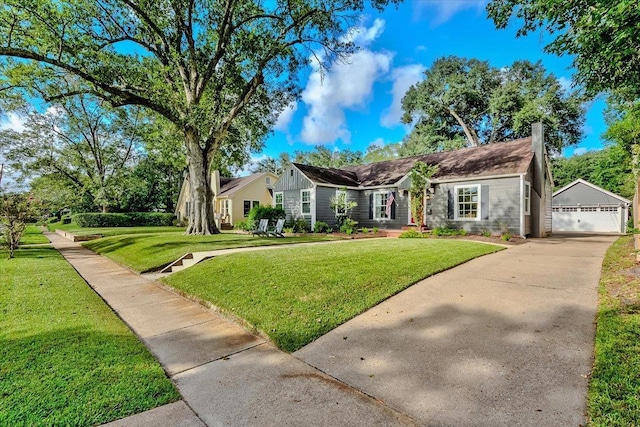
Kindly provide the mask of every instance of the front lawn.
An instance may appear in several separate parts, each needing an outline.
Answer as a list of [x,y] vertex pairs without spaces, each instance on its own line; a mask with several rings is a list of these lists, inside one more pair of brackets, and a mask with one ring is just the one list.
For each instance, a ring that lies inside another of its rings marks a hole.
[[335,240],[337,237],[309,235],[297,237],[277,238],[265,238],[248,235],[231,233],[224,233],[208,236],[186,236],[182,233],[172,233],[124,235],[113,236],[87,242],[82,245],[138,272],[146,272],[156,270],[174,261],[189,252],[206,251],[234,248],[297,243],[320,241]]
[[464,241],[425,239],[382,239],[378,240],[364,240],[220,256],[164,278],[165,283],[183,292],[212,303],[223,311],[244,319],[249,325],[266,335],[281,349],[293,352],[362,312],[424,278],[479,256],[498,251],[504,248],[493,245]]
[[139,340],[88,286],[58,252],[50,247],[18,249],[15,260],[7,260],[5,251],[0,254],[0,426],[82,426],[97,425],[150,409],[180,399],[179,394],[158,363]]
[[185,227],[167,226],[148,226],[126,227],[112,227],[90,228],[84,228],[79,226],[75,223],[63,224],[61,222],[48,225],[50,231],[55,231],[56,229],[60,229],[76,235],[87,235],[98,234],[106,237],[119,235],[132,234],[159,233],[169,232],[167,233],[185,232]]
[[639,270],[633,245],[633,236],[623,236],[610,247],[604,259],[599,290],[599,308],[597,318],[595,361],[589,387],[588,400],[589,426],[640,426],[640,284]]
[[46,244],[50,242],[42,233],[39,227],[34,225],[28,225],[26,228],[24,233],[20,241],[20,245],[33,244]]

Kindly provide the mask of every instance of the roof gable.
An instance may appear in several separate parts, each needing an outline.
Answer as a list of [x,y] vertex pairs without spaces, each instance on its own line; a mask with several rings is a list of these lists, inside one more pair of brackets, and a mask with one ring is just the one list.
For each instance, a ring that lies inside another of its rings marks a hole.
[[[631,204],[631,201],[602,188],[583,179],[577,179],[553,193],[553,202],[562,204],[570,201],[583,204],[594,203],[607,204],[613,201],[627,204]],[[595,197],[593,195],[599,193],[602,195]]]
[[533,157],[531,146],[531,137],[507,142],[495,143],[476,147],[384,161],[363,165],[351,166],[340,169],[324,168],[298,164],[293,164],[314,183],[353,187],[364,187],[387,186],[395,185],[409,173],[414,164],[418,161],[440,166],[433,179],[439,181],[526,173]]
[[278,179],[275,175],[268,172],[259,173],[250,175],[244,177],[234,178],[220,177],[220,188],[219,197],[230,197],[236,192],[246,187],[257,180],[264,177],[270,176],[275,179]]

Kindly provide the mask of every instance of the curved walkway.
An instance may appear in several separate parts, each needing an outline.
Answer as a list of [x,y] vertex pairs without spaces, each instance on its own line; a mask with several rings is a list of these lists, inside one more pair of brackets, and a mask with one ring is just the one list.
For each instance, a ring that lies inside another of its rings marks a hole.
[[558,237],[534,240],[467,263],[424,280],[339,327],[294,354],[286,354],[217,315],[88,250],[52,233],[47,235],[63,255],[157,356],[185,400],[112,423],[117,426],[212,425],[336,425],[373,426],[377,425],[534,426],[584,425],[587,379],[591,368],[598,281],[604,252],[616,237]]

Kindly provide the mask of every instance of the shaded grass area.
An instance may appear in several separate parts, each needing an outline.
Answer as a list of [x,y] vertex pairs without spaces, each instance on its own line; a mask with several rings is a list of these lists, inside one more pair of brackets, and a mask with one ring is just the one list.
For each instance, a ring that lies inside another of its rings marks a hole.
[[502,250],[499,246],[463,241],[427,239],[383,239],[354,241],[331,244],[220,256],[164,278],[165,283],[179,290],[218,306],[222,311],[244,319],[252,327],[266,335],[281,349],[293,352],[360,313],[424,278],[479,256]]
[[86,284],[56,250],[45,247],[18,249],[15,260],[7,260],[0,256],[0,426],[84,426],[100,424],[150,409],[180,399],[179,394],[158,363],[142,344],[92,290]]
[[50,242],[42,233],[39,227],[34,225],[28,225],[26,228],[24,233],[20,241],[20,245],[33,244],[45,244]]
[[50,231],[55,231],[57,228],[78,235],[88,235],[99,234],[105,237],[120,235],[133,234],[160,233],[167,233],[185,232],[185,227],[165,226],[149,226],[127,227],[113,227],[91,228],[84,228],[79,226],[74,222],[67,224],[57,223],[49,224],[48,227]]
[[146,272],[156,270],[174,261],[189,252],[206,251],[234,248],[312,242],[319,241],[336,240],[336,237],[311,235],[305,236],[281,238],[264,238],[247,235],[231,233],[225,233],[209,236],[187,236],[181,233],[161,233],[159,234],[148,234],[126,235],[108,237],[83,243],[84,246],[138,272]]
[[633,236],[623,236],[610,247],[605,256],[599,288],[599,307],[597,317],[595,352],[595,361],[589,386],[588,399],[589,426],[640,426],[640,277],[640,269],[635,259],[635,251],[633,245]]

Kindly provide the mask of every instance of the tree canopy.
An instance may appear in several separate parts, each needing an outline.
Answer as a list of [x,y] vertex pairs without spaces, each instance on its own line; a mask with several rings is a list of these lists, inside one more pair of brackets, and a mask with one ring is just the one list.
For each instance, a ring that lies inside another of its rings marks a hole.
[[626,93],[629,98],[640,98],[640,57],[639,52],[640,30],[640,3],[636,0],[584,1],[522,0],[491,0],[487,7],[488,14],[498,28],[505,28],[514,21],[520,26],[517,35],[522,36],[541,28],[555,37],[546,47],[546,51],[560,55],[574,55],[573,64],[576,68],[575,81],[585,87],[589,95],[615,90]]
[[[328,2],[305,0],[278,0],[271,2],[253,0],[104,0],[96,1],[6,0],[0,10],[0,92],[13,93],[17,91],[51,100],[88,93],[116,106],[133,105],[142,106],[163,116],[183,134],[187,155],[193,205],[190,217],[188,234],[206,234],[217,232],[214,222],[209,170],[221,157],[243,165],[250,150],[257,150],[272,127],[278,114],[299,93],[298,72],[312,60],[323,66],[354,51],[355,46],[345,34],[356,22],[356,13],[365,7],[365,0],[339,0]],[[378,9],[395,0],[371,0],[369,4]]]
[[584,120],[583,99],[579,93],[566,91],[555,76],[547,72],[540,62],[517,61],[509,67],[499,68],[493,67],[486,61],[449,56],[436,60],[430,68],[425,71],[425,78],[408,90],[402,102],[404,112],[403,121],[408,124],[414,124],[414,128],[403,144],[406,150],[416,154],[447,150],[468,146],[511,140],[531,135],[531,123],[544,122],[547,150],[557,154],[565,147],[576,143],[581,139]]

